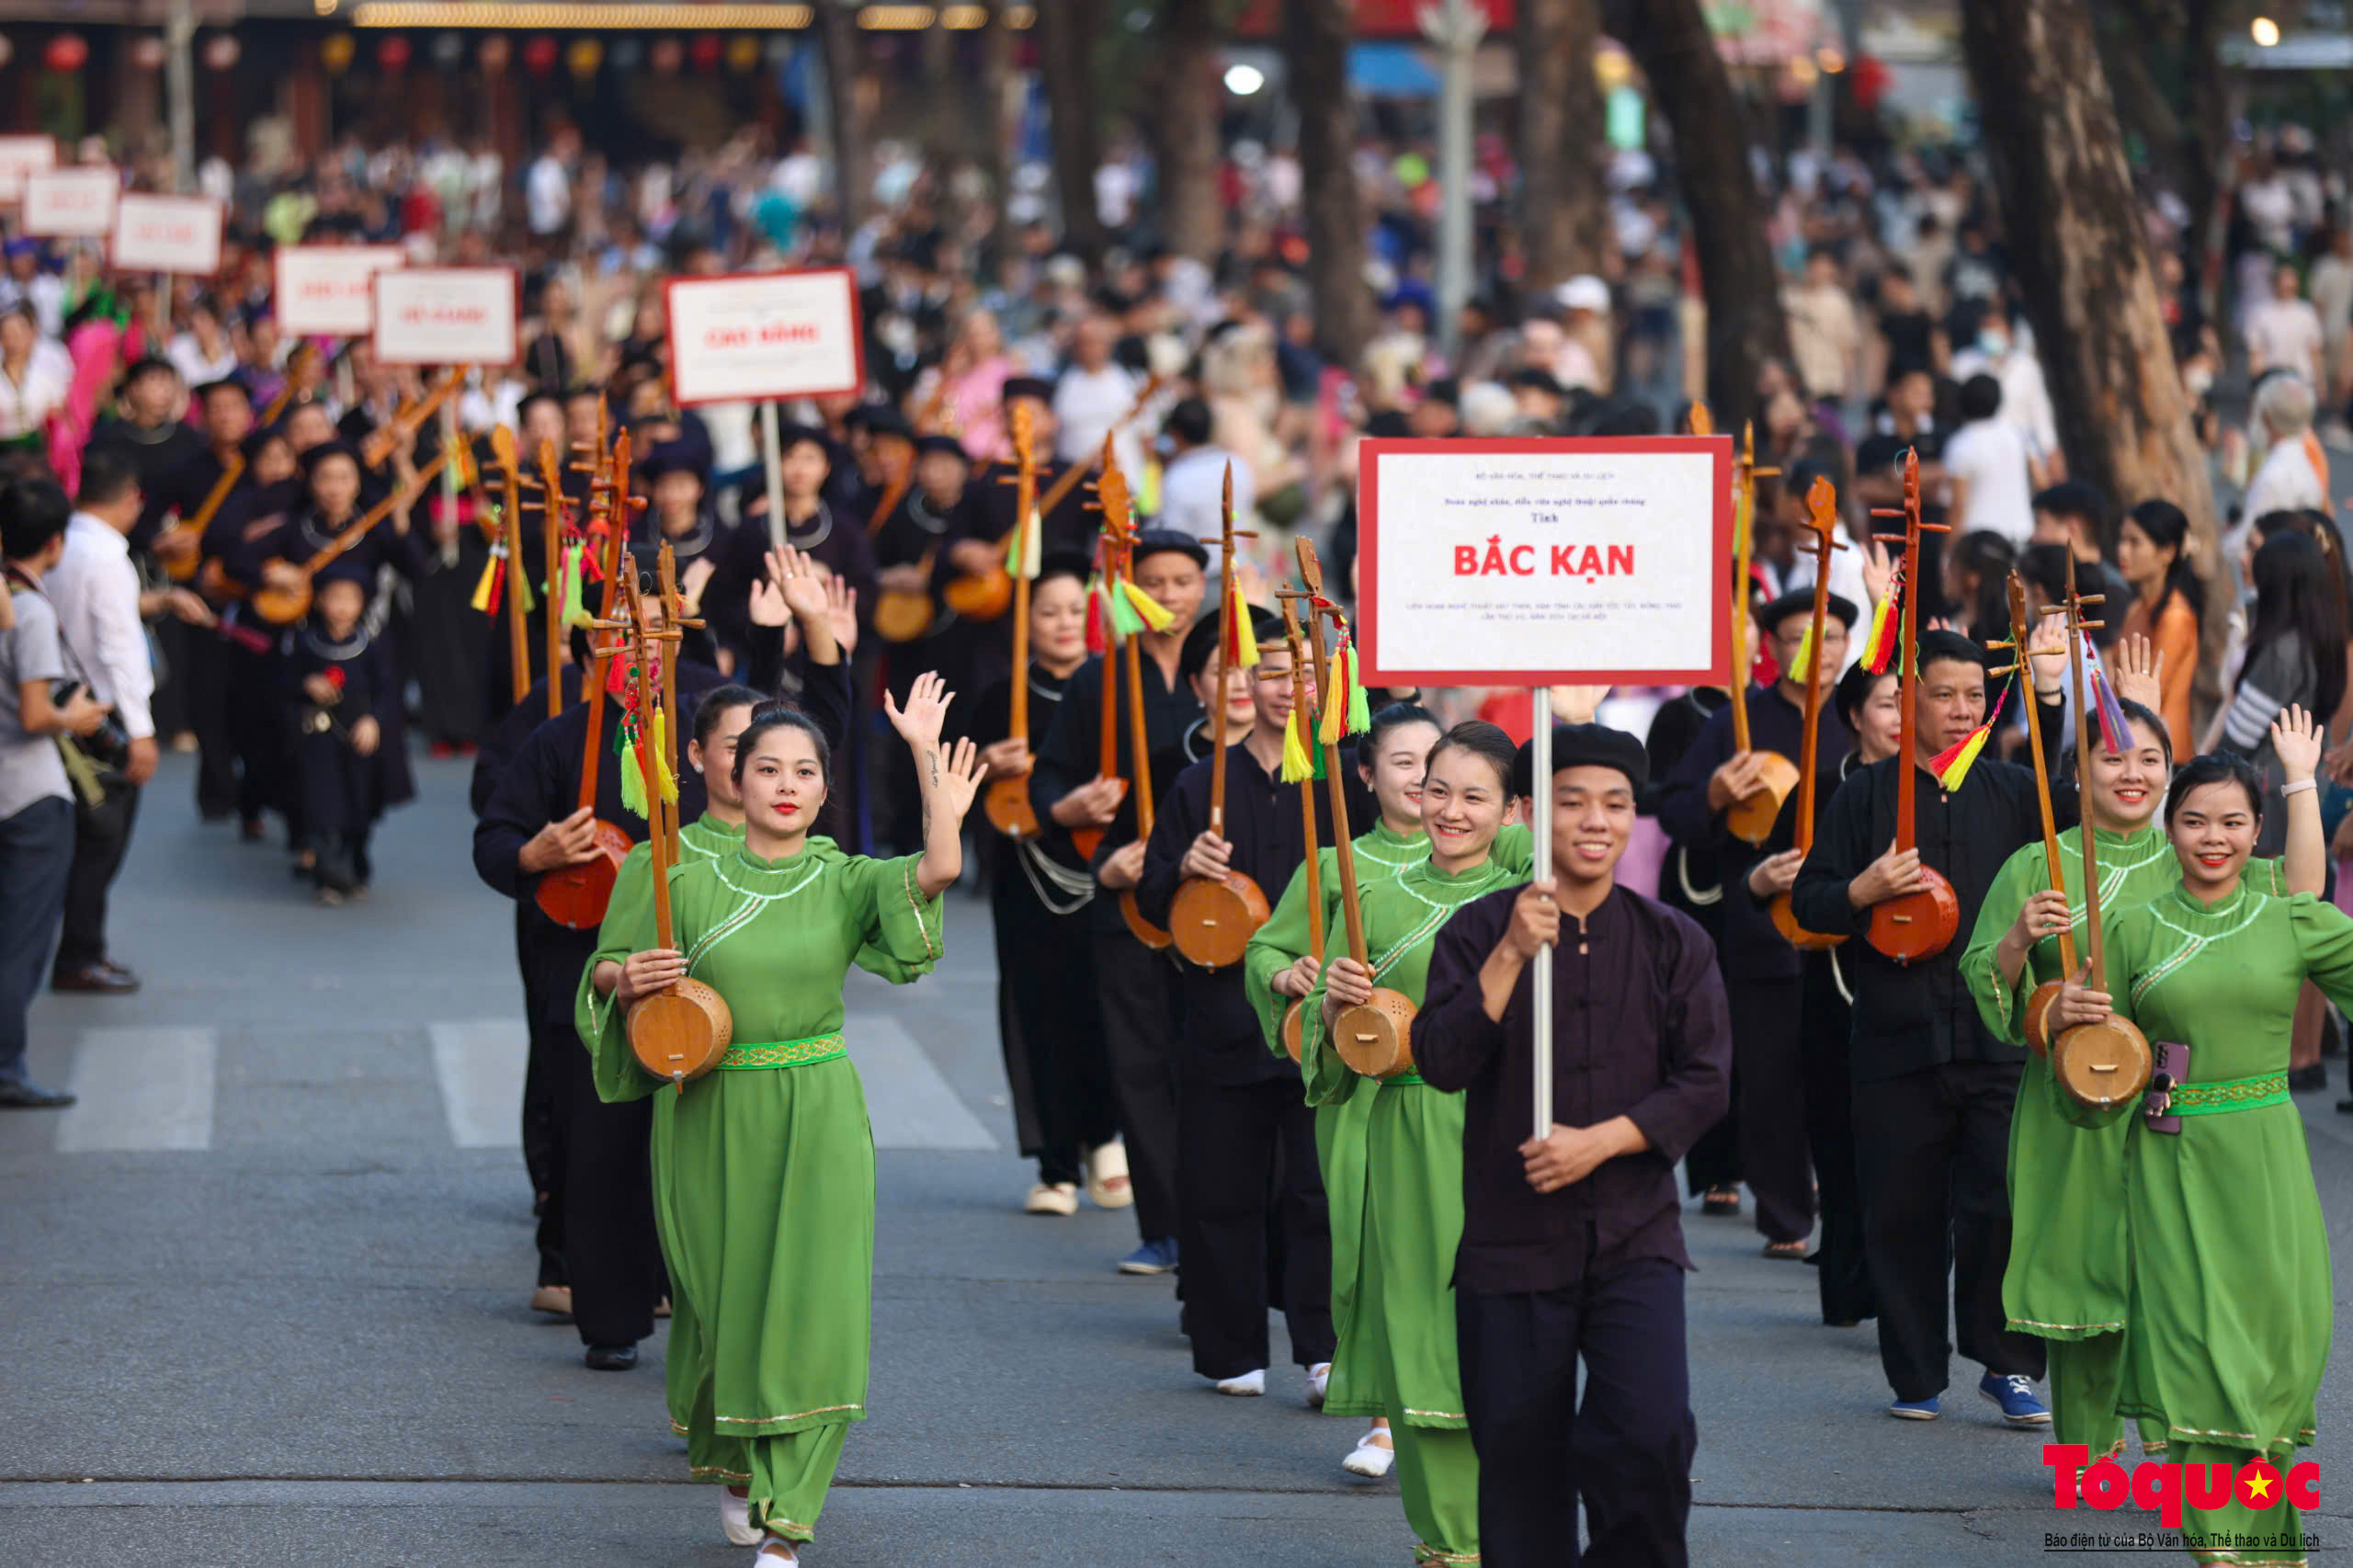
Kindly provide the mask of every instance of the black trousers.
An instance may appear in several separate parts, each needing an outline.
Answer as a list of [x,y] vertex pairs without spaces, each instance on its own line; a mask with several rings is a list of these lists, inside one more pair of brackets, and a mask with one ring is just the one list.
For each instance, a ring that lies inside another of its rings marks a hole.
[[1795,977],[1779,981],[1727,981],[1732,1023],[1739,1167],[1755,1198],[1756,1229],[1771,1242],[1804,1241],[1813,1232],[1814,1207],[1804,1107],[1805,1086],[1802,1060],[1802,980]]
[[199,746],[195,795],[200,816],[207,821],[220,820],[237,809],[240,801],[237,738],[232,723],[229,687],[229,647],[222,636],[201,629],[186,640],[182,666],[189,722]]
[[1998,1374],[2040,1378],[2046,1361],[2041,1339],[2006,1332],[2001,1290],[2011,1234],[2006,1169],[2010,1121],[2021,1068],[2011,1063],[1964,1062],[1939,1065],[1893,1078],[1855,1083],[1853,1112],[1870,1273],[1878,1296],[1880,1345],[1885,1374],[1899,1401],[1938,1396],[1949,1385],[1949,1323],[1962,1356]]
[[999,970],[998,1015],[1004,1061],[1022,1154],[1038,1162],[1040,1182],[1079,1182],[1084,1151],[1110,1141],[1118,1130],[1109,1070],[1103,1045],[1090,948],[1080,941],[1085,915],[1055,916],[1040,903],[1017,859],[1028,852],[1009,839],[1000,839],[987,848],[1002,859],[991,871],[994,925]]
[[1177,1165],[1178,1123],[1176,1062],[1174,973],[1166,956],[1145,948],[1123,929],[1116,933],[1097,933],[1093,938],[1096,983],[1102,1036],[1129,1163],[1139,1233],[1144,1241],[1173,1237],[1178,1231]]
[[[1574,1285],[1540,1293],[1457,1293],[1458,1344],[1468,1425],[1480,1462],[1479,1520],[1481,1552],[1487,1568],[1685,1568],[1697,1422],[1690,1408],[1682,1269],[1669,1259],[1643,1259],[1589,1273]],[[1577,1545],[1577,1510],[1581,1499],[1591,1540],[1581,1554]],[[1576,1398],[1579,1358],[1586,1371],[1583,1401]]]
[[[553,1083],[564,1268],[573,1294],[574,1324],[585,1345],[632,1344],[652,1335],[655,1306],[666,1286],[654,1216],[650,1164],[651,1097],[608,1105],[596,1094],[588,1054],[570,1028],[550,1023],[534,1032],[534,1053]],[[544,1054],[538,1049],[541,1031],[548,1036]]]
[[1806,954],[1802,1001],[1802,1056],[1807,1131],[1818,1188],[1820,1235],[1814,1256],[1824,1322],[1835,1324],[1853,1324],[1877,1316],[1878,1308],[1867,1262],[1853,1121],[1853,1087],[1850,1074],[1852,1006],[1841,990],[1835,951]]
[[276,678],[268,655],[232,642],[222,644],[228,725],[240,769],[234,809],[247,821],[257,821],[267,810],[278,809],[287,815],[290,847],[301,845],[300,807],[291,786],[291,738],[287,730],[284,707],[274,696]]
[[526,902],[516,903],[517,946],[524,990],[529,1044],[521,1108],[521,1150],[534,1196],[537,1217],[536,1246],[540,1254],[539,1285],[566,1284],[563,1250],[563,1173],[554,1093],[553,1054],[576,1046],[577,1037],[572,1029],[542,1022],[542,988],[534,978],[534,967],[523,955]]
[[1316,1154],[1313,1115],[1295,1081],[1274,1079],[1239,1085],[1219,1083],[1200,1072],[1188,1071],[1179,1097],[1180,1260],[1186,1323],[1197,1372],[1221,1380],[1269,1366],[1269,1307],[1284,1312],[1295,1362],[1305,1368],[1331,1360],[1337,1343],[1330,1309],[1331,1254],[1329,1214]]
[[94,807],[75,796],[74,856],[65,895],[62,934],[53,966],[61,973],[102,961],[108,957],[106,921],[109,889],[125,858],[137,812],[141,790],[121,780],[109,780],[102,801]]

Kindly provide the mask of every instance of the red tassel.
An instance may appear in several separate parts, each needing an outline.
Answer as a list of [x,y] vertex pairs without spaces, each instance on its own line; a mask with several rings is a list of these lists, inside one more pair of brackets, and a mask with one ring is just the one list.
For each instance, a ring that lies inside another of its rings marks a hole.
[[493,578],[486,602],[484,613],[488,617],[494,618],[499,614],[505,583],[506,571],[503,567]]

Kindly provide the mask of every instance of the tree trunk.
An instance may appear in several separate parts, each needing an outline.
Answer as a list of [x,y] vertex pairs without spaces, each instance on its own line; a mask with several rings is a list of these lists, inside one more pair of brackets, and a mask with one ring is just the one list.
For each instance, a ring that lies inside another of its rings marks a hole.
[[1094,5],[1078,3],[1037,6],[1032,31],[1049,108],[1053,170],[1062,218],[1064,248],[1090,259],[1099,254],[1105,243],[1095,199],[1095,176],[1102,162],[1102,145],[1095,99],[1093,61],[1097,22]]
[[1355,113],[1347,79],[1347,51],[1353,31],[1353,8],[1347,0],[1290,0],[1285,8],[1284,40],[1291,101],[1299,119],[1298,144],[1309,253],[1306,269],[1315,308],[1315,347],[1326,359],[1353,369],[1375,326],[1375,306],[1364,280],[1364,215],[1354,170]]
[[1645,74],[1672,128],[1680,193],[1690,218],[1707,312],[1707,395],[1719,430],[1735,430],[1760,411],[1753,407],[1758,372],[1767,359],[1790,358],[1788,328],[1767,231],[1768,215],[1751,172],[1748,123],[1697,0],[1615,0],[1608,13],[1608,32],[1624,43]]
[[855,17],[848,6],[824,0],[817,7],[838,205],[845,236],[855,233],[864,222],[870,185],[866,128],[858,103],[856,75],[859,62],[859,38]]
[[968,106],[976,159],[987,180],[990,210],[997,215],[983,242],[983,277],[997,278],[1010,238],[1002,216],[1011,187],[1006,85],[1015,80],[1013,34],[1006,24],[1003,3],[990,5],[988,23],[981,41],[982,67],[977,79],[968,84]]
[[1158,173],[1158,220],[1161,241],[1173,252],[1209,263],[1222,249],[1222,227],[1219,190],[1221,82],[1218,68],[1218,0],[1163,0],[1152,79],[1155,87],[1151,112],[1142,116],[1153,140]]
[[1546,293],[1572,276],[1602,271],[1606,225],[1597,137],[1606,117],[1595,72],[1595,47],[1600,31],[1597,0],[1520,0],[1517,24],[1519,87],[1518,127],[1521,176],[1519,211],[1526,255],[1525,284],[1531,294]]
[[[1979,103],[2004,106],[1983,119],[2011,266],[2023,290],[2070,470],[2102,489],[2119,512],[2152,496],[2172,500],[2188,513],[2206,562],[2215,561],[2216,525],[2206,467],[2172,350],[2112,98],[2084,0],[1974,0],[1961,10],[1964,51]],[[2224,625],[2223,575],[2215,573],[2207,623],[2210,642],[2218,647]]]

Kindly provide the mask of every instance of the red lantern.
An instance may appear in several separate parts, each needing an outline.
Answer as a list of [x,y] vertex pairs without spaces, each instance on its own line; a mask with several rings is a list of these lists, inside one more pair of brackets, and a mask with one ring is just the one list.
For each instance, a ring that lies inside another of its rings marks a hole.
[[49,70],[61,73],[70,73],[79,71],[88,60],[88,47],[85,40],[74,33],[63,33],[53,37],[47,45],[44,53],[44,62]]
[[538,35],[529,40],[524,49],[523,62],[527,69],[535,75],[544,75],[553,69],[557,62],[559,51],[556,40],[550,35]]
[[494,73],[503,70],[510,58],[510,43],[504,34],[495,34],[483,40],[479,51],[479,62],[485,71]]
[[679,69],[683,53],[681,45],[676,38],[666,37],[655,40],[650,51],[650,62],[654,72],[665,75],[675,74]]
[[716,33],[703,32],[695,35],[689,53],[694,65],[699,71],[712,71],[719,67],[722,51],[722,41]]
[[411,60],[411,42],[405,35],[392,34],[381,40],[377,53],[379,66],[387,72],[397,73],[404,69]]

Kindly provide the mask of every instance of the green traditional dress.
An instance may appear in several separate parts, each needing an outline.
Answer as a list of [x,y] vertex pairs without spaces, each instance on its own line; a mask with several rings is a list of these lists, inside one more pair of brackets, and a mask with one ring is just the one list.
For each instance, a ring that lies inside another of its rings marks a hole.
[[2045,1096],[2060,1115],[2098,1139],[2123,1125],[2128,1284],[2121,1408],[2161,1424],[2188,1480],[2184,1535],[2198,1562],[2302,1568],[2306,1562],[2300,1514],[2274,1487],[2269,1506],[2251,1509],[2234,1494],[2206,1506],[2197,1466],[2240,1465],[2260,1456],[2285,1471],[2295,1449],[2314,1439],[2313,1404],[2331,1344],[2332,1303],[2329,1246],[2300,1115],[2286,1086],[2293,1014],[2302,983],[2308,979],[2340,1007],[2353,1007],[2353,919],[2311,894],[2272,897],[2245,883],[2209,906],[2180,886],[2118,919],[2106,951],[2108,987],[2117,1008],[2152,1040],[2188,1046],[2188,1081],[2171,1093],[2178,1134],[2153,1132],[2134,1104],[2094,1111],[2046,1083]]
[[[939,903],[918,890],[915,856],[887,861],[847,856],[830,841],[813,838],[800,854],[767,862],[742,847],[671,870],[675,938],[691,975],[717,988],[732,1009],[733,1041],[717,1071],[663,1096],[652,1136],[655,1210],[676,1302],[688,1302],[694,1328],[683,1357],[675,1330],[670,1357],[693,1362],[683,1423],[696,1477],[747,1484],[752,1521],[790,1540],[810,1540],[850,1423],[864,1419],[870,1341],[874,1196],[873,1144],[861,1085],[844,1046],[842,983],[852,963],[900,983],[930,971],[943,949]],[[620,1010],[592,987],[594,962],[622,960],[646,944],[633,906],[616,901],[576,1000],[576,1028],[594,1056],[598,1093],[610,1101],[654,1094],[667,1085],[634,1065]]]
[[[1434,1090],[1410,1071],[1382,1083],[1358,1075],[1342,1062],[1322,1026],[1323,986],[1308,997],[1302,1052],[1311,1104],[1340,1109],[1372,1099],[1366,1137],[1367,1188],[1358,1302],[1343,1351],[1369,1369],[1392,1427],[1402,1501],[1416,1537],[1416,1562],[1451,1564],[1479,1562],[1477,1460],[1467,1426],[1457,1353],[1453,1273],[1462,1226],[1463,1096]],[[1374,983],[1421,1003],[1435,935],[1462,904],[1528,879],[1532,842],[1525,828],[1506,828],[1486,862],[1457,875],[1443,872],[1426,858],[1391,881],[1359,888],[1359,903]]]
[[[675,1435],[688,1436],[701,1356],[702,1327],[691,1302],[677,1284],[678,1271],[668,1253],[667,1235],[656,1228],[664,1242],[665,1267],[670,1275],[671,1321],[665,1358],[665,1397]],[[631,847],[618,871],[598,946],[635,952],[651,948],[655,938],[649,846],[642,841]],[[733,853],[744,845],[744,827],[705,815],[679,829],[679,865],[688,865]],[[627,1053],[596,1062],[597,1092],[608,1101],[638,1096],[629,1089],[644,1076]],[[653,1120],[659,1129],[675,1117],[677,1095],[656,1097]],[[711,1475],[697,1477],[742,1484],[745,1477]],[[812,845],[830,845],[832,840],[812,837]]]
[[[2086,1446],[2093,1458],[2120,1452],[2123,1436],[2118,1411],[2129,1276],[2124,1204],[2126,1128],[2120,1121],[2096,1133],[2075,1128],[2054,1108],[2048,1060],[2029,1052],[2014,1109],[2007,1164],[2013,1235],[2002,1289],[2008,1328],[2046,1339],[2054,1441]],[[1963,979],[1989,1031],[2023,1047],[2023,1006],[2038,983],[2063,978],[2057,937],[2039,939],[2016,987],[2004,986],[1994,951],[2030,896],[2049,887],[2046,858],[2039,840],[2014,852],[1990,887],[1961,968]],[[2096,829],[2103,917],[2107,920],[2159,897],[2180,884],[2179,864],[2165,834],[2153,824],[2130,835]],[[2080,960],[2086,939],[2080,825],[2058,837]],[[2284,871],[2279,860],[2250,861],[2245,880],[2258,892],[2284,893]],[[2144,1452],[2161,1453],[2168,1447],[2162,1424],[2143,1419],[2139,1429]]]
[[[1324,1414],[1369,1419],[1383,1414],[1377,1386],[1351,1355],[1349,1327],[1358,1297],[1366,1173],[1365,1139],[1372,1095],[1353,1106],[1318,1107],[1314,1122],[1320,1166],[1326,1192],[1333,1249],[1331,1306],[1337,1347],[1326,1384]],[[1244,968],[1245,993],[1258,1014],[1269,1050],[1285,1056],[1280,1026],[1292,1000],[1271,991],[1271,977],[1307,952],[1306,876],[1296,872],[1275,909],[1246,947]],[[1399,834],[1381,821],[1352,841],[1359,889],[1392,880],[1428,853],[1425,837]],[[1345,947],[1334,912],[1339,908],[1336,849],[1319,851],[1319,870],[1326,911],[1326,953]]]

